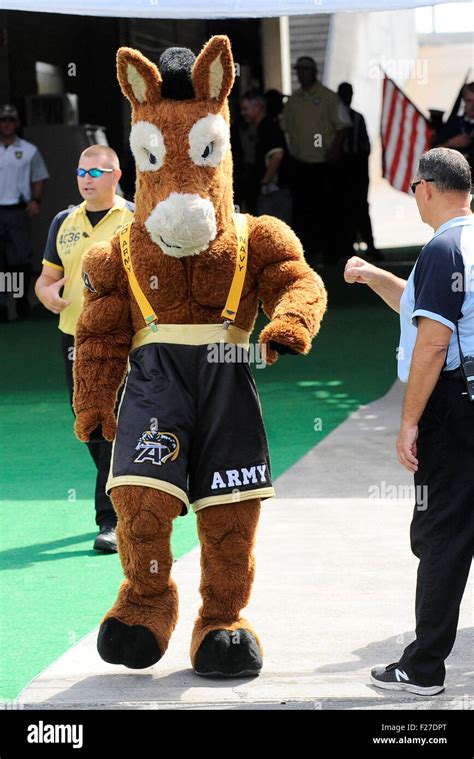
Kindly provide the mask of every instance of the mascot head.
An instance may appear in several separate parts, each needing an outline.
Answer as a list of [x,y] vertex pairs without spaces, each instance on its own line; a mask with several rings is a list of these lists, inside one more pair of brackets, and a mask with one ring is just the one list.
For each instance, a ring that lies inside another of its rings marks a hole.
[[122,91],[132,105],[131,149],[136,162],[137,174],[135,220],[146,228],[151,239],[166,255],[181,257],[201,253],[232,222],[233,202],[229,112],[227,98],[234,81],[234,66],[229,39],[225,36],[214,36],[205,45],[197,58],[186,48],[169,48],[161,55],[158,68],[138,51],[128,48],[120,48],[117,55],[118,77]]

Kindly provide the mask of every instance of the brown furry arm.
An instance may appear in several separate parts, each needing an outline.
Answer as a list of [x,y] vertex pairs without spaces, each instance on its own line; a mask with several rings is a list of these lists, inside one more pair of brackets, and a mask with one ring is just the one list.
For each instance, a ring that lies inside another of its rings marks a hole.
[[114,412],[117,392],[124,379],[133,331],[131,320],[126,277],[121,261],[117,238],[108,243],[101,243],[92,247],[83,258],[83,273],[86,283],[83,308],[76,330],[74,372],[74,394],[73,403],[76,416],[75,433],[80,440],[87,441],[92,431],[101,425],[103,436],[110,441],[114,439],[116,427]]
[[311,347],[312,340],[319,330],[321,321],[327,307],[327,293],[322,279],[305,261],[301,243],[289,226],[275,217],[265,215],[252,220],[249,237],[249,243],[257,284],[257,290],[265,312],[271,320],[261,332],[259,340],[261,346],[265,345],[267,364],[273,364],[279,355],[270,343],[277,343],[297,353],[307,354]]

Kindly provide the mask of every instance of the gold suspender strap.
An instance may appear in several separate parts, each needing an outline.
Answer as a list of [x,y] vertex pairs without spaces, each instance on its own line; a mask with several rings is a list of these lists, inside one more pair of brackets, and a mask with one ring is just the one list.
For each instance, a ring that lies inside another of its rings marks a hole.
[[143,292],[134,273],[131,259],[130,244],[131,222],[121,227],[119,235],[120,246],[123,264],[128,276],[130,286],[147,326],[153,331],[157,331],[157,317],[152,307]]
[[[238,245],[235,271],[225,306],[220,315],[225,319],[224,326],[228,327],[235,319],[238,309],[242,292],[247,268],[248,252],[248,231],[247,218],[245,214],[234,213],[233,218],[236,230]],[[118,233],[123,264],[128,276],[130,286],[147,326],[156,332],[158,319],[151,305],[144,294],[133,271],[130,248],[131,223],[123,226]]]
[[225,319],[224,325],[226,328],[234,321],[237,314],[244,283],[247,268],[248,252],[248,232],[247,215],[234,212],[233,217],[236,230],[238,244],[236,264],[234,275],[225,306],[221,314]]

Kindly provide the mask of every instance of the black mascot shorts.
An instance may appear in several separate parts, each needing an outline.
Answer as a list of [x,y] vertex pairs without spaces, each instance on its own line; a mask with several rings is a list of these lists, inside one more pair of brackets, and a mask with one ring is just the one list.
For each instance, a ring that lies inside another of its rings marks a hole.
[[146,343],[130,351],[127,379],[118,414],[117,429],[106,492],[120,485],[140,485],[154,488],[173,494],[183,501],[182,515],[187,514],[191,503],[194,511],[214,504],[235,502],[256,497],[263,499],[274,497],[267,440],[262,417],[260,401],[248,359],[248,351],[237,345],[197,344],[178,344],[160,341]]

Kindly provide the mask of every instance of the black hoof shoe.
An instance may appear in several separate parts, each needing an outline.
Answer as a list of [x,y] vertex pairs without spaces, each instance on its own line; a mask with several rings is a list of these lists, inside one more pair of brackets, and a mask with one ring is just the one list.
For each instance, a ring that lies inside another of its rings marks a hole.
[[101,625],[98,636],[97,645],[98,652],[104,661],[114,664],[120,664],[133,669],[141,669],[154,665],[161,657],[161,653],[153,633],[146,627],[139,625],[130,626],[114,618],[110,618]]
[[203,640],[197,653],[194,669],[197,675],[212,677],[247,677],[256,676],[260,673],[263,662],[259,647],[254,635],[245,629],[232,631],[223,629],[210,631]]

